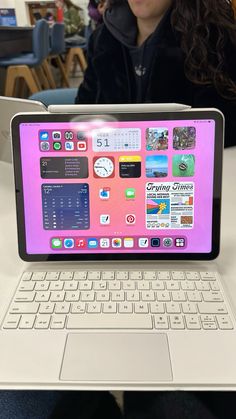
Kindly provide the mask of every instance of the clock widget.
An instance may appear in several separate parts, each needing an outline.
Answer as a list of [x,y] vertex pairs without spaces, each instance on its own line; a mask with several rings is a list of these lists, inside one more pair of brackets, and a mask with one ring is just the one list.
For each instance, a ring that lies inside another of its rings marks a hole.
[[104,156],[102,157],[95,157],[93,160],[93,167],[94,177],[97,178],[113,178],[115,174],[115,161],[113,157],[108,157]]

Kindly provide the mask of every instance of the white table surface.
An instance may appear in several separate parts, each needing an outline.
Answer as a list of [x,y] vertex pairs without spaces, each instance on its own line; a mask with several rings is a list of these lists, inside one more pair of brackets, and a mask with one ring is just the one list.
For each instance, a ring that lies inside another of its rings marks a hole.
[[[11,298],[19,280],[21,272],[27,268],[29,268],[29,264],[21,260],[18,255],[17,246],[16,221],[15,210],[15,201],[13,179],[13,170],[12,165],[4,162],[0,162],[0,323],[8,307]],[[222,210],[221,243],[221,249],[220,256],[210,264],[214,265],[221,275],[225,286],[227,290],[236,313],[236,221],[236,179],[235,175],[236,157],[236,147],[224,151],[223,189]],[[192,262],[194,266],[200,262]]]

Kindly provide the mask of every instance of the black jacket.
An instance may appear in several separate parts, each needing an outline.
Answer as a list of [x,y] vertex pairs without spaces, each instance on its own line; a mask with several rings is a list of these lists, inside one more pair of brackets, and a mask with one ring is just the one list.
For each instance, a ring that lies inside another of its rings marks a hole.
[[[162,26],[161,40],[157,46],[151,69],[145,100],[146,103],[181,103],[189,105],[196,108],[214,107],[219,109],[224,113],[226,122],[225,137],[225,147],[236,145],[236,101],[227,100],[223,98],[218,94],[213,86],[202,86],[194,84],[187,79],[184,72],[184,55],[173,31],[168,18]],[[75,103],[84,104],[109,104],[136,103],[136,91],[134,72],[129,54],[128,49],[117,40],[103,23],[91,36],[88,51],[88,67],[85,73],[84,80],[79,88]],[[232,52],[229,56],[229,65],[231,77],[236,81],[236,53],[232,47]]]

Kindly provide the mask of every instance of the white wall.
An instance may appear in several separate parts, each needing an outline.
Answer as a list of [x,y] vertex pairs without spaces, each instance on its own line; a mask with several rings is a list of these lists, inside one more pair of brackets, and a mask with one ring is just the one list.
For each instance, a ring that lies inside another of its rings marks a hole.
[[[30,20],[28,12],[27,2],[42,2],[42,1],[46,2],[50,2],[53,0],[0,0],[0,7],[3,8],[15,8],[16,12],[17,25],[20,26],[26,26],[30,25]],[[84,16],[85,24],[89,23],[88,22],[88,19],[87,8],[89,0],[74,0],[75,4],[78,4],[84,11]]]

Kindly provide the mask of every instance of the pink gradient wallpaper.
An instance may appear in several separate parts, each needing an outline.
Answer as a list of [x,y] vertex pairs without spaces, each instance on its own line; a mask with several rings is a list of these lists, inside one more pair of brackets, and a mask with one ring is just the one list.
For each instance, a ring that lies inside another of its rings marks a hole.
[[207,120],[104,122],[100,120],[87,122],[47,123],[20,124],[20,138],[24,200],[27,254],[84,253],[161,253],[165,252],[209,253],[211,248],[214,150],[215,122]]

